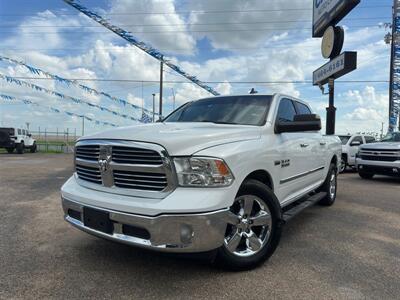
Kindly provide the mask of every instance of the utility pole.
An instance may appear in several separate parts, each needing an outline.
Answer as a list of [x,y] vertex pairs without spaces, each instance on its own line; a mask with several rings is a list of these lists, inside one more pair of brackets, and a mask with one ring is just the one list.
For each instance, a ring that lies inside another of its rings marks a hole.
[[163,88],[163,61],[161,61],[160,64],[160,84],[159,101],[159,120],[163,119],[162,118],[162,106]]
[[82,117],[82,136],[84,136],[85,125],[84,120],[85,120],[84,115],[80,116]]
[[392,22],[391,45],[390,66],[390,75],[389,96],[389,124],[388,131],[393,131],[391,120],[394,116],[393,111],[394,102],[393,95],[394,73],[394,62],[395,50],[395,46],[396,18],[395,14],[396,10],[396,0],[393,1],[392,14]]
[[174,88],[171,88],[173,97],[173,110],[175,110],[175,93]]
[[152,116],[154,116],[152,118],[154,124],[155,121],[155,95],[157,94],[154,93],[152,94],[153,98],[153,112]]
[[326,130],[326,134],[329,135],[334,135],[335,133],[335,124],[336,108],[334,105],[334,80],[333,78],[329,78],[328,86],[329,88],[329,105],[327,108]]

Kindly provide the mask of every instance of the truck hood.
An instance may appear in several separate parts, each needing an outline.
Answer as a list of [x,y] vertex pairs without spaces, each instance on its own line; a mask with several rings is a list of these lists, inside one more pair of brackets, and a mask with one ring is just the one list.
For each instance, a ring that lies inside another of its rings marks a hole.
[[365,149],[382,150],[400,150],[400,142],[379,142],[377,143],[372,143],[364,145],[361,146],[361,149]]
[[223,144],[256,139],[261,138],[261,128],[257,126],[237,125],[228,125],[209,123],[180,123],[156,123],[117,128],[89,136],[82,137],[80,140],[95,139],[114,139],[154,143],[162,146],[167,150],[169,154],[177,156],[182,155],[191,155],[203,149]]

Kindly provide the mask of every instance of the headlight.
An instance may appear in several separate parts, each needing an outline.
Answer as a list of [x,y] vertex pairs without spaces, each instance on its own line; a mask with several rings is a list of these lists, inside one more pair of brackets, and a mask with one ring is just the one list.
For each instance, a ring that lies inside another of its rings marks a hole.
[[233,182],[234,178],[226,163],[222,159],[203,157],[176,157],[174,160],[175,166],[177,173],[179,185],[189,187],[218,187],[229,186]]

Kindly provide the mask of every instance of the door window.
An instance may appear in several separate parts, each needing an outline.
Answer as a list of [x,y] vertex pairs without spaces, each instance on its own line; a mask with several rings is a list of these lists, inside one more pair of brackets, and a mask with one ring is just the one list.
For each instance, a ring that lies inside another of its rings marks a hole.
[[370,136],[366,136],[365,139],[367,144],[370,143],[374,143],[376,141],[374,137]]
[[309,107],[302,103],[295,101],[295,103],[297,110],[298,114],[311,114],[311,109],[310,111]]
[[18,129],[18,135],[21,135],[21,129]]
[[277,120],[285,122],[290,122],[294,120],[294,116],[296,115],[296,111],[294,105],[292,101],[288,99],[282,99],[280,102],[277,115]]
[[363,144],[363,140],[361,136],[357,136],[353,138],[352,143],[355,142],[360,142],[358,143]]

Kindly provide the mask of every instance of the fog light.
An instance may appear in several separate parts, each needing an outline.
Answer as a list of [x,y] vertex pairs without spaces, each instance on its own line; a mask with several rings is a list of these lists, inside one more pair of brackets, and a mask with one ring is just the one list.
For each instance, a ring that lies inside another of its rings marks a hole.
[[183,224],[181,227],[181,242],[185,244],[190,244],[192,241],[193,236],[194,238],[194,233],[192,227],[186,224]]
[[359,165],[359,169],[363,169],[363,165]]

